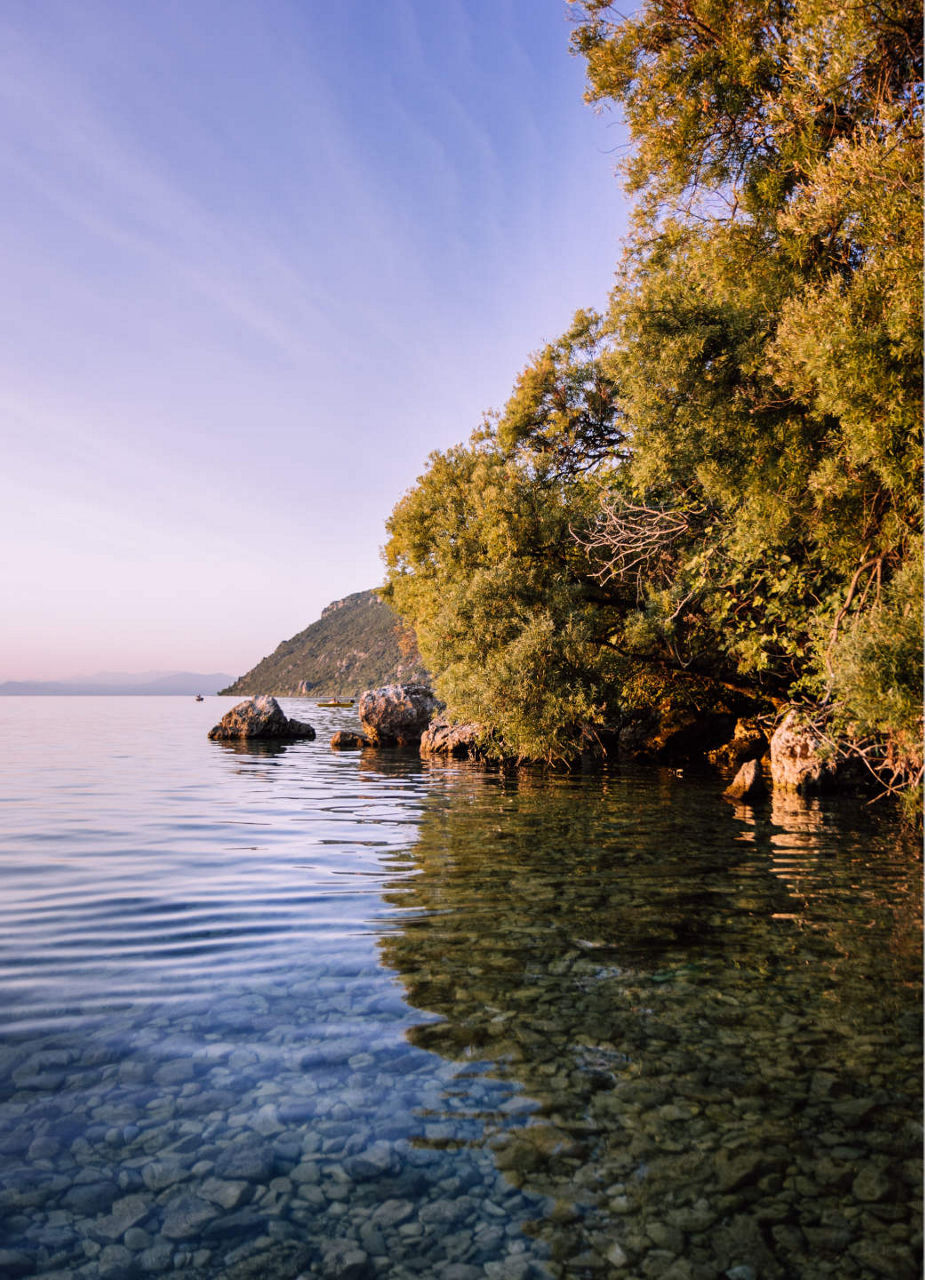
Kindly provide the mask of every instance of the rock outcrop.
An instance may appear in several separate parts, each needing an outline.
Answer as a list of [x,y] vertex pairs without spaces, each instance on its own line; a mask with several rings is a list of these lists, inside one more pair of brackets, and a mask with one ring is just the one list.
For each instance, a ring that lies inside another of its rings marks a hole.
[[275,699],[268,695],[261,695],[238,704],[223,716],[220,722],[209,731],[208,737],[213,740],[250,739],[315,739],[315,730],[311,725],[287,717]]
[[769,744],[766,736],[756,721],[749,719],[740,719],[736,721],[734,733],[731,739],[720,747],[707,753],[710,762],[722,768],[738,769],[748,761],[759,759],[767,752]]
[[839,782],[839,762],[825,746],[816,728],[801,719],[798,712],[792,708],[787,714],[770,739],[771,776],[774,787],[803,794],[817,793],[833,788]]
[[726,788],[724,795],[730,799],[739,800],[754,800],[764,796],[767,791],[765,779],[758,759],[753,758],[741,766],[731,784]]
[[360,697],[357,709],[362,728],[374,746],[417,746],[433,715],[444,708],[427,686],[419,684],[391,685],[365,691]]
[[364,735],[349,731],[340,730],[334,733],[331,738],[330,743],[331,748],[335,750],[353,750],[362,749],[373,745],[370,739]]
[[460,758],[476,759],[481,753],[479,741],[483,731],[482,726],[475,723],[454,723],[441,715],[430,722],[421,737],[420,750],[422,755],[445,755]]

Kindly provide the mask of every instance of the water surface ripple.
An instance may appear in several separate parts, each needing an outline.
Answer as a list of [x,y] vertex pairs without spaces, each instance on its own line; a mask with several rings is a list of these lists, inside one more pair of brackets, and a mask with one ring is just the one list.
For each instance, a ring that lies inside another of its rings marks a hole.
[[635,770],[552,776],[425,762],[405,753],[331,753],[326,740],[350,715],[287,699],[286,712],[316,724],[318,741],[266,747],[209,743],[205,733],[230,702],[167,698],[2,698],[3,789],[0,798],[0,1275],[115,1280],[173,1274],[208,1280],[441,1276],[453,1280],[653,1276],[674,1280],[913,1277],[919,1275],[921,1098],[920,1001],[921,868],[916,843],[861,805],[775,800],[757,811],[722,801],[720,782]]

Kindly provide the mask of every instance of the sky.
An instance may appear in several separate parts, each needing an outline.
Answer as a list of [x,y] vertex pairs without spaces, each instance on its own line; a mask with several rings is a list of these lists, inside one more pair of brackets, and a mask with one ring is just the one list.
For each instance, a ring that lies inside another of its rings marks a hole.
[[568,52],[569,18],[564,0],[85,0],[5,0],[0,10],[0,256],[6,304],[0,317],[0,612],[0,682],[149,669],[244,672],[338,598],[381,582],[385,520],[436,450],[466,439],[488,409],[502,407],[531,353],[562,332],[578,307],[605,305],[626,224],[626,205],[614,172],[623,136],[614,116],[597,115],[583,102],[584,64]]

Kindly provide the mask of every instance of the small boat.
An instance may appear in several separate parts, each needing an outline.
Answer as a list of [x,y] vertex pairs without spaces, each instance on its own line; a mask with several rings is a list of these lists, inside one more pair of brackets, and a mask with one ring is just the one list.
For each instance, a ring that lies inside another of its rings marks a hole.
[[199,702],[203,702],[204,698],[202,694],[197,694],[195,697],[195,701]]
[[315,704],[319,707],[323,707],[327,708],[332,707],[350,707],[354,705],[354,700],[331,700],[319,701]]

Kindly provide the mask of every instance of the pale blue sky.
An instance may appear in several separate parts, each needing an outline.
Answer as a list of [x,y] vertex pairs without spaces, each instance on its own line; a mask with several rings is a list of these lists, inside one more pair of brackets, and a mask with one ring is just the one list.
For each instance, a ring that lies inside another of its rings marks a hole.
[[384,519],[423,468],[428,452],[465,438],[487,408],[501,406],[528,354],[563,330],[578,306],[604,304],[625,226],[624,202],[614,172],[620,129],[582,103],[583,65],[568,53],[569,22],[564,0],[157,0],[5,0],[0,15],[0,259],[6,303],[0,322],[0,420],[3,424],[0,680],[61,677],[107,669],[243,670],[316,617],[328,601],[380,581]]

